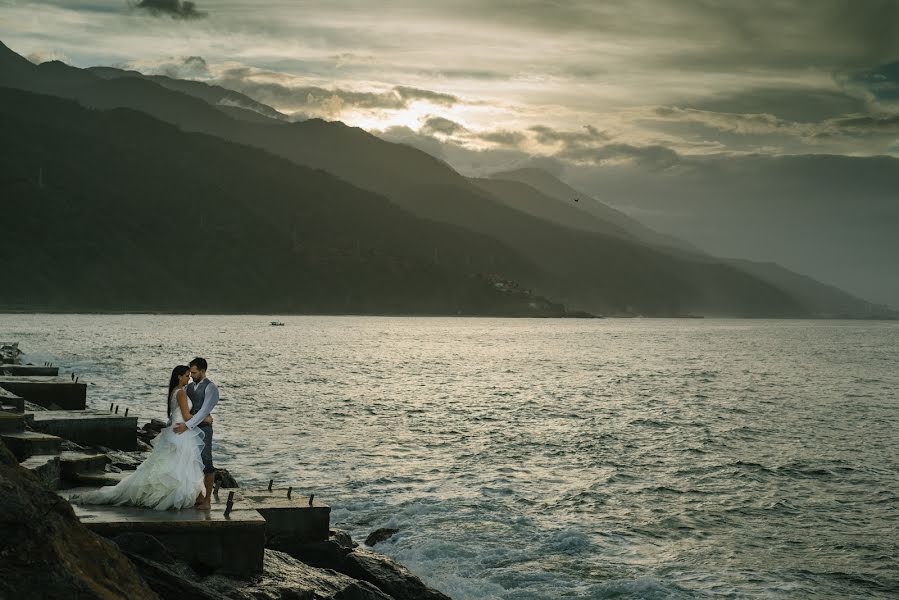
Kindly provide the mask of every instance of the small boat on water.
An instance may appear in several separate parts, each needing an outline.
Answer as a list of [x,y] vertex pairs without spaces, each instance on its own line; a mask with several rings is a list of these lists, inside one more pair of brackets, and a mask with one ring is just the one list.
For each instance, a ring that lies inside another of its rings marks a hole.
[[270,324],[272,326],[284,326],[284,322],[278,321],[271,321]]

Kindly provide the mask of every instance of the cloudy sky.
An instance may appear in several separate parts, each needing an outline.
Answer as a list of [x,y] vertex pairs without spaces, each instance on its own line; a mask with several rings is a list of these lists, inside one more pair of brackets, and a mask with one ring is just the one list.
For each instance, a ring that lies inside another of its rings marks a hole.
[[[363,127],[388,139],[408,142],[443,158],[467,175],[526,165],[540,165],[575,182],[603,200],[642,213],[651,224],[687,237],[710,251],[780,262],[808,273],[813,264],[772,254],[752,234],[741,245],[728,233],[702,238],[711,225],[697,221],[679,230],[688,217],[680,203],[652,204],[672,182],[642,188],[646,175],[675,174],[685,166],[735,164],[747,158],[752,168],[768,168],[758,158],[822,155],[850,157],[899,156],[899,0],[469,0],[373,2],[342,0],[324,2],[208,0],[0,0],[0,41],[36,62],[57,58],[76,66],[108,65],[212,82],[243,92],[295,118],[321,117]],[[890,294],[874,286],[853,289],[899,306],[899,281]],[[841,285],[849,280],[811,268],[810,273]],[[615,174],[615,197],[602,197]],[[804,255],[815,257],[815,248],[803,248]],[[721,190],[704,189],[709,198]]]
[[452,0],[443,3],[335,1],[330,2],[201,0],[196,3],[168,0],[0,1],[0,31],[5,44],[36,61],[57,58],[78,66],[111,65],[213,81],[244,91],[298,118],[319,116],[397,135],[415,133],[471,150],[517,150],[579,163],[666,159],[665,150],[688,155],[728,153],[832,153],[858,155],[899,154],[899,3],[895,0],[772,0],[751,2],[719,0],[614,0],[610,1]]

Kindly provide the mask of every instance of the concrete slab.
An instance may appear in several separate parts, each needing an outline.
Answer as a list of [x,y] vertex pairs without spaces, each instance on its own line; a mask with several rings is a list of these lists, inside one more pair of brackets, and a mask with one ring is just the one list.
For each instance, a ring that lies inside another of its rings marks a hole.
[[25,427],[25,418],[23,413],[0,411],[0,431],[5,433],[20,432],[24,431]]
[[57,407],[64,410],[83,410],[86,406],[86,383],[77,383],[66,377],[16,376],[0,376],[0,387],[26,400],[48,408]]
[[299,542],[326,541],[329,536],[331,507],[320,503],[310,506],[308,497],[292,494],[291,498],[287,498],[287,489],[255,490],[241,488],[233,490],[223,489],[219,491],[220,498],[227,498],[228,491],[235,491],[235,496],[241,503],[257,510],[266,519],[266,535],[271,540],[280,540]]
[[69,481],[76,480],[80,474],[102,470],[109,461],[109,458],[104,454],[91,454],[79,452],[67,451],[60,453],[61,473],[62,478]]
[[[226,496],[214,501],[211,511],[199,511],[192,508],[180,510],[159,511],[132,507],[73,505],[76,514],[87,527],[96,533],[111,538],[126,532],[139,532],[155,536],[176,555],[202,572],[219,571],[241,577],[249,577],[262,572],[265,543],[265,521],[258,512],[246,508],[237,503],[228,517],[224,516]],[[65,499],[93,488],[77,488],[58,492]]]
[[65,438],[80,445],[99,446],[120,450],[131,451],[137,449],[137,416],[129,416],[117,415],[104,411],[91,410],[75,411],[64,410],[60,411],[50,410],[33,413],[32,429]]
[[23,414],[24,410],[19,410],[19,406],[12,404],[8,404],[0,400],[0,411],[11,413],[19,414]]
[[59,437],[28,431],[10,432],[0,434],[0,436],[5,444],[14,455],[17,460],[21,462],[30,457],[36,455],[51,455],[58,454],[63,440]]
[[100,471],[80,473],[74,476],[74,481],[78,483],[76,487],[93,487],[112,486],[117,484],[123,479],[133,473],[133,471],[127,471],[119,473]]
[[0,387],[0,404],[7,410],[12,409],[23,413],[25,406],[25,400],[22,398]]
[[59,376],[59,367],[52,366],[4,364],[0,366],[0,375],[17,376]]

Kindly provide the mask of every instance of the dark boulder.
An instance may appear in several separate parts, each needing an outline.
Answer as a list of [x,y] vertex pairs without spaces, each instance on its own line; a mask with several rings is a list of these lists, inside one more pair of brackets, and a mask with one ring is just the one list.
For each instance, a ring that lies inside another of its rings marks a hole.
[[342,572],[352,578],[370,582],[396,600],[451,600],[444,594],[426,586],[423,582],[404,566],[386,556],[376,552],[362,548],[357,548],[347,555]]
[[332,569],[342,572],[341,567],[345,564],[347,555],[353,551],[353,547],[347,547],[331,539],[326,541],[310,542],[299,542],[291,543],[288,539],[266,540],[266,547],[286,553],[313,567]]
[[158,435],[168,424],[167,420],[156,418],[150,419],[150,421],[143,425],[141,429],[146,432],[152,433],[154,435]]
[[354,580],[344,575],[328,570],[314,568],[286,554],[271,550],[265,550],[263,573],[249,581],[240,580],[221,575],[202,576],[193,571],[189,566],[179,561],[157,540],[151,536],[142,534],[124,534],[114,538],[154,591],[163,598],[174,598],[194,600],[220,600],[224,598],[239,600],[393,600],[369,583]]
[[218,590],[222,596],[236,600],[269,600],[279,599],[302,600],[394,600],[370,583],[359,581],[333,571],[311,567],[285,553],[266,549],[263,575],[249,583],[236,584],[235,580],[219,576],[213,576],[204,580],[204,584]]
[[375,545],[380,542],[387,540],[399,531],[398,529],[390,528],[379,528],[368,535],[364,544],[370,547]]
[[359,544],[353,540],[350,534],[345,530],[333,528],[329,530],[329,538],[336,543],[347,548],[356,548]]
[[354,543],[345,532],[334,533],[327,541],[307,543],[291,543],[282,540],[279,544],[279,549],[307,564],[322,569],[330,569],[354,579],[367,582],[375,586],[384,593],[397,600],[449,600],[448,596],[427,586],[404,566],[379,553],[358,547],[354,548]]
[[183,598],[193,600],[220,600],[221,594],[202,584],[200,576],[186,564],[180,561],[155,537],[140,533],[127,533],[117,536],[113,540],[125,554],[149,586],[162,598]]
[[148,534],[137,532],[129,532],[117,536],[111,540],[120,548],[120,550],[130,557],[136,555],[164,564],[174,564],[177,560],[173,553],[155,537]]
[[228,471],[227,469],[221,468],[216,468],[214,481],[222,488],[239,488],[238,482],[234,478]]
[[161,432],[161,430],[167,426],[167,421],[155,418],[136,430],[138,440],[148,444],[150,444],[155,437]]
[[125,471],[136,470],[139,465],[148,457],[145,453],[137,451],[128,452],[104,447],[97,448],[111,460],[108,466],[116,467],[120,472]]
[[34,598],[69,598],[81,600],[108,598],[153,599],[159,598],[139,576],[130,562],[113,543],[90,532],[76,517],[70,505],[56,494],[42,486],[35,477],[20,467],[4,444],[0,442],[0,558],[0,598],[23,600]]
[[63,439],[60,443],[60,451],[77,452],[85,452],[87,448],[69,440]]

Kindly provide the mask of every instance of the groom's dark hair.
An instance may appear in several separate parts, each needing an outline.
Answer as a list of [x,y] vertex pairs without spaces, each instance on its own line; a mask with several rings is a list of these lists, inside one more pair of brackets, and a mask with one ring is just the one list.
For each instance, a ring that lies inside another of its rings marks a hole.
[[190,361],[189,366],[195,367],[202,371],[207,369],[207,361],[203,358],[197,357]]

